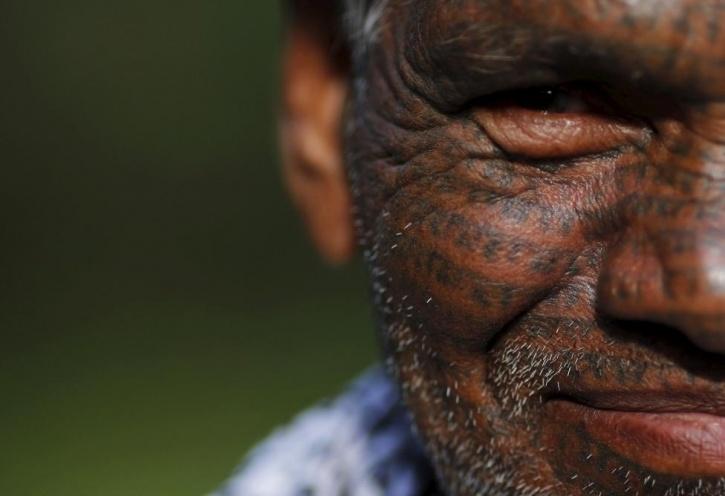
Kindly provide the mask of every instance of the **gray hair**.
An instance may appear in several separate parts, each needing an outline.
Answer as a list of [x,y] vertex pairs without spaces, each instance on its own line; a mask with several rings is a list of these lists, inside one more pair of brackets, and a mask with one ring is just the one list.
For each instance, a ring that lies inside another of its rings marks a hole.
[[353,58],[355,62],[360,62],[365,56],[369,48],[376,40],[379,30],[382,17],[389,0],[344,0],[344,13],[343,24],[348,37],[348,40],[353,50]]

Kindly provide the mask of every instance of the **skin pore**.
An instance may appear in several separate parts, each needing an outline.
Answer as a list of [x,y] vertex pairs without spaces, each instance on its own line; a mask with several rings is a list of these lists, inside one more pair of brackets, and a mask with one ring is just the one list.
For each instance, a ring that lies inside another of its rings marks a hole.
[[[352,67],[345,114],[340,111],[345,143],[317,138],[330,155],[344,155],[354,212],[354,228],[371,275],[372,295],[388,367],[397,380],[446,493],[455,496],[486,495],[617,495],[710,496],[725,494],[725,148],[725,4],[720,0],[390,0],[381,14],[376,40]],[[344,219],[331,230],[344,240]]]

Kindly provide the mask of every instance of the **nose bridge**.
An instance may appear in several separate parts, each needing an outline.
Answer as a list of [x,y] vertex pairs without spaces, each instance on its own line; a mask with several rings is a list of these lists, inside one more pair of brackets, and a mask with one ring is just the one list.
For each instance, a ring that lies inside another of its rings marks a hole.
[[675,308],[683,305],[692,308],[716,310],[717,304],[725,312],[725,211],[725,106],[717,104],[692,112],[686,124],[678,123],[663,128],[663,144],[651,153],[652,164],[655,170],[652,180],[646,185],[640,202],[630,216],[632,220],[630,228],[642,230],[641,240],[650,244],[661,271],[663,295],[671,299],[670,305]]
[[653,177],[643,188],[627,217],[628,221],[620,237],[610,248],[603,266],[599,289],[599,304],[607,314],[619,318],[658,322],[677,328],[697,344],[708,351],[725,353],[725,132],[725,119],[699,121],[685,132],[680,128],[668,146],[652,153]]
[[718,310],[725,311],[725,201],[720,198],[705,203],[695,202],[680,206],[681,210],[678,214],[663,217],[655,216],[642,218],[643,243],[648,243],[655,259],[652,263],[658,266],[661,278],[662,298],[668,300],[668,307],[681,311],[714,312]]

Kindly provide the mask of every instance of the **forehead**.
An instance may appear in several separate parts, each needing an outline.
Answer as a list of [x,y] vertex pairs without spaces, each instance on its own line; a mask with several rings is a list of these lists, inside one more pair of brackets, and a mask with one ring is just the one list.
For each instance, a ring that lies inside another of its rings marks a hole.
[[521,81],[521,85],[548,83],[547,78],[590,77],[630,83],[665,93],[688,94],[691,99],[725,99],[725,1],[719,0],[389,0],[382,30],[394,32],[396,45],[419,70],[471,78],[476,83],[477,76],[505,74],[507,84],[526,73],[525,78],[536,77],[542,81]]

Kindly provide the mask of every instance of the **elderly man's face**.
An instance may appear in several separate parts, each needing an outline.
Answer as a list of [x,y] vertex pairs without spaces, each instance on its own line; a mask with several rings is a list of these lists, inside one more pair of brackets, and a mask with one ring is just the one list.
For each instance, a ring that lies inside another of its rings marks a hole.
[[380,20],[378,35],[350,92],[345,150],[364,253],[370,268],[375,305],[388,358],[446,490],[452,495],[725,495],[725,11],[723,0],[580,0],[574,1],[480,0],[391,1]]

